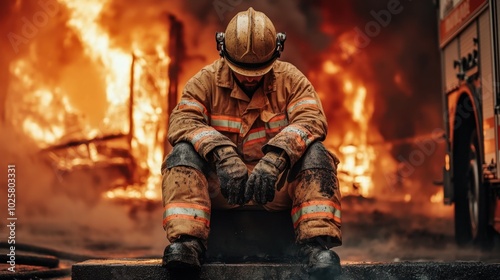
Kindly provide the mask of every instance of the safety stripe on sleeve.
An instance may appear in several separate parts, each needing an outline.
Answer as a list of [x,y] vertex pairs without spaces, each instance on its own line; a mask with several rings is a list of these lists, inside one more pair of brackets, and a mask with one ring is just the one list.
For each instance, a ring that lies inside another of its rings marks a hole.
[[295,110],[300,107],[307,106],[318,108],[318,103],[316,99],[310,98],[306,98],[299,100],[294,103],[290,104],[287,109],[288,114],[290,114]]
[[211,127],[207,128],[202,128],[195,131],[190,138],[191,142],[194,147],[196,151],[198,151],[199,145],[207,138],[212,137],[216,137],[222,135],[218,131]]
[[245,139],[243,143],[243,146],[246,146],[251,145],[258,142],[264,142],[267,140],[265,128],[263,126],[262,128],[258,128],[250,130],[249,133]]
[[289,125],[280,132],[283,133],[293,133],[297,135],[296,139],[300,142],[305,146],[307,147],[312,141],[312,135],[307,131],[296,125]]
[[211,126],[215,128],[216,130],[221,131],[225,131],[229,132],[240,133],[242,124],[241,123],[241,118],[234,117],[230,116],[225,116],[221,115],[217,116],[212,115],[211,118]]
[[188,203],[170,203],[165,206],[165,210],[163,214],[163,226],[165,227],[168,222],[175,219],[179,219],[190,220],[202,223],[209,227],[210,221],[210,209],[207,207],[201,205]]
[[206,122],[208,122],[209,118],[208,116],[208,112],[204,105],[197,101],[193,99],[183,99],[179,102],[178,107],[179,109],[190,108],[194,109],[200,112],[203,116]]
[[270,119],[268,123],[265,124],[266,127],[266,131],[271,133],[276,132],[278,132],[289,124],[285,114],[283,114],[274,117]]
[[341,221],[341,206],[331,201],[323,200],[316,200],[314,201],[309,201],[301,204],[293,208],[291,214],[294,228],[296,228],[300,222],[306,219],[315,218],[325,218],[333,220],[340,225]]

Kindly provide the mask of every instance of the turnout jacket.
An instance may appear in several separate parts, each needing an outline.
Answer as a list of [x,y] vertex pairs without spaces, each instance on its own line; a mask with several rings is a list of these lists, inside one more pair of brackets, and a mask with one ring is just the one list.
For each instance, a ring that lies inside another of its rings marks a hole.
[[173,146],[181,141],[187,141],[191,143],[199,154],[207,160],[210,152],[216,147],[224,145],[230,145],[236,148],[244,161],[249,164],[254,164],[267,152],[274,146],[283,149],[289,156],[291,167],[297,162],[311,143],[317,140],[322,141],[326,138],[327,122],[319,97],[310,82],[296,67],[289,63],[280,61],[275,62],[271,71],[264,75],[262,83],[250,99],[236,83],[230,69],[224,59],[220,58],[211,64],[205,67],[190,79],[185,86],[180,101],[171,113],[169,121],[168,140]]

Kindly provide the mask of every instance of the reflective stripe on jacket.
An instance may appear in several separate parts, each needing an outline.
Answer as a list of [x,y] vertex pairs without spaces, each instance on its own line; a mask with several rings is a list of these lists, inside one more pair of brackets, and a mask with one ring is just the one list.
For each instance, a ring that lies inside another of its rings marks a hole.
[[311,142],[318,140],[323,141],[326,136],[327,124],[321,103],[317,94],[310,82],[296,67],[289,63],[280,61],[275,62],[271,71],[264,76],[262,85],[253,95],[251,100],[234,81],[231,71],[222,58],[205,67],[186,83],[180,102],[173,111],[170,117],[168,136],[169,141],[173,145],[181,141],[187,141],[191,142],[200,155],[206,159],[208,154],[213,148],[223,145],[231,145],[237,148],[238,152],[248,164],[260,159],[270,146],[278,147],[286,151],[290,159],[292,165],[300,158]]

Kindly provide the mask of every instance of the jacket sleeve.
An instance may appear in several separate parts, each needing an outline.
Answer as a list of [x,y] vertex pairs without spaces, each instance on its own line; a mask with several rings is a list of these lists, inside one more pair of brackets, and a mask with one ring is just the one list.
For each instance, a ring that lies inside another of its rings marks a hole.
[[294,75],[291,75],[291,86],[289,99],[287,103],[286,113],[290,124],[269,141],[263,148],[264,153],[268,152],[274,147],[282,149],[286,152],[289,157],[291,166],[292,166],[299,160],[311,143],[315,141],[322,141],[326,138],[327,128],[327,121],[318,95],[310,82],[298,69]]
[[195,149],[204,159],[208,160],[207,156],[215,147],[224,145],[237,146],[228,138],[209,125],[210,123],[210,111],[206,109],[210,107],[210,102],[213,79],[208,71],[202,70],[187,82],[184,88],[180,101],[171,113],[169,122],[168,139],[172,146],[182,141],[186,141],[191,143]]

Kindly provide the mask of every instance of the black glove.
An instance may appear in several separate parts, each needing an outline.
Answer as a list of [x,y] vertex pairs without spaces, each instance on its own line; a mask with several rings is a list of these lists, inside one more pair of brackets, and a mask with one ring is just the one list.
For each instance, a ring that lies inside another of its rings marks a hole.
[[260,204],[265,204],[272,201],[274,199],[275,191],[275,185],[279,175],[283,172],[287,165],[288,161],[284,152],[279,153],[272,151],[270,151],[259,161],[253,170],[247,182],[245,192],[245,200],[249,200],[253,197],[256,202]]
[[229,204],[236,204],[243,205],[250,200],[245,200],[244,194],[245,190],[245,186],[248,178],[248,169],[236,152],[234,148],[230,146],[222,146],[217,148],[213,152],[213,157],[215,161],[216,170],[220,183],[221,194],[226,198]]

